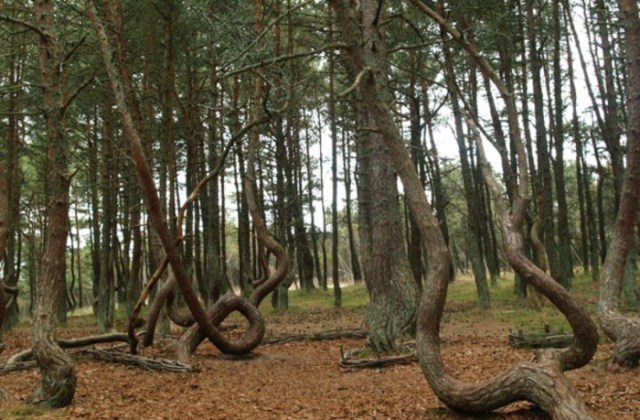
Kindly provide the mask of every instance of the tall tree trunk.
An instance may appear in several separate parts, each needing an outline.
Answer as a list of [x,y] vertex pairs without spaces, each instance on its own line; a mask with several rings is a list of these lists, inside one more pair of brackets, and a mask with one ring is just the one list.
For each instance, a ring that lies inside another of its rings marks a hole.
[[[338,240],[339,236],[338,229],[337,198],[338,186],[337,165],[338,167],[337,152],[337,143],[338,139],[337,128],[336,101],[337,101],[335,89],[335,55],[330,52],[329,59],[329,99],[328,108],[330,124],[332,159],[332,200],[331,215],[332,237],[332,280],[334,291],[334,301],[335,307],[340,308],[342,305],[342,295],[340,282],[338,260],[339,256],[338,251]],[[333,30],[334,18],[330,10],[328,15],[329,23],[329,42],[333,41]]]
[[454,69],[450,50],[444,30],[441,34],[445,61],[447,82],[453,110],[456,133],[456,138],[458,146],[464,187],[467,212],[466,224],[468,228],[468,251],[475,280],[479,307],[485,309],[490,307],[490,296],[487,283],[486,270],[481,245],[481,230],[480,225],[481,221],[479,195],[475,187],[472,168],[469,160],[470,158],[469,148],[463,128],[463,118],[459,103],[457,83],[455,79]]
[[541,76],[542,65],[541,60],[541,48],[538,44],[538,31],[535,20],[541,18],[535,14],[534,2],[528,0],[525,6],[527,26],[529,60],[532,79],[536,140],[537,162],[538,176],[533,180],[537,184],[535,191],[537,210],[542,222],[544,235],[543,239],[547,253],[551,275],[567,288],[570,284],[570,278],[565,278],[561,270],[555,233],[555,226],[553,210],[553,198],[552,177],[550,165],[550,157],[546,126],[544,115],[544,101]]
[[315,211],[315,198],[314,191],[317,186],[315,180],[315,175],[312,168],[312,156],[310,150],[310,145],[311,141],[309,131],[309,124],[304,123],[306,156],[305,158],[308,181],[307,201],[310,219],[310,234],[312,247],[315,275],[319,285],[322,286],[322,268],[320,262],[320,257],[318,247],[318,229],[316,226]]
[[101,195],[102,199],[101,224],[101,242],[98,246],[100,250],[100,273],[98,278],[97,287],[94,291],[96,318],[99,332],[103,333],[113,328],[115,304],[115,287],[114,268],[115,250],[113,246],[113,230],[115,223],[117,209],[115,201],[115,183],[112,178],[116,176],[114,169],[114,139],[113,122],[111,110],[112,103],[111,99],[106,99],[104,109],[102,139],[102,162],[100,174]]
[[569,217],[566,196],[564,162],[565,162],[564,153],[565,132],[564,125],[563,72],[560,58],[563,53],[561,49],[561,33],[564,29],[561,22],[560,0],[552,3],[553,31],[553,57],[554,117],[554,137],[555,157],[553,161],[553,172],[556,191],[557,215],[557,233],[558,241],[559,275],[561,279],[565,279],[566,285],[570,285],[573,274],[573,268],[571,248],[571,237],[569,227]]
[[[326,226],[327,228],[327,218],[325,205],[324,186],[324,159],[322,137],[323,139],[322,131],[320,125],[322,118],[320,114],[320,108],[317,109],[319,126],[318,128],[319,146],[320,178],[320,196],[322,220],[321,245],[322,259],[322,279],[319,280],[322,289],[326,291],[328,288],[328,262],[326,245],[327,233]],[[333,67],[333,63],[330,68],[329,78],[330,82],[330,95],[332,91],[332,86],[331,81],[334,76]],[[332,13],[329,10],[329,15]]]
[[[409,55],[411,70],[411,76],[409,84],[409,92],[408,97],[410,117],[410,140],[412,160],[417,170],[420,174],[423,185],[426,184],[426,177],[424,167],[424,150],[421,140],[422,130],[421,107],[422,103],[418,95],[416,75],[418,70],[414,51],[410,51]],[[405,212],[408,223],[407,242],[407,250],[409,263],[414,279],[419,290],[421,290],[424,273],[423,260],[423,251],[418,228],[409,211]]]
[[56,335],[56,318],[57,298],[64,275],[66,246],[69,230],[69,192],[71,177],[68,172],[68,148],[64,126],[64,113],[67,104],[63,103],[60,80],[62,75],[61,52],[54,25],[54,6],[52,1],[39,0],[34,3],[35,24],[41,31],[39,50],[39,65],[41,82],[43,87],[43,109],[46,126],[47,146],[47,173],[46,185],[48,194],[47,213],[47,221],[40,276],[38,280],[33,316],[32,335],[32,349],[42,375],[41,383],[35,390],[31,398],[31,403],[52,407],[63,407],[69,405],[74,397],[77,382],[73,360],[58,346]]
[[[360,102],[358,111],[359,119],[358,125],[366,134],[358,137],[357,148],[359,180],[358,189],[360,247],[364,269],[364,276],[370,298],[370,302],[365,312],[364,322],[368,327],[367,344],[377,351],[388,351],[395,348],[395,341],[400,335],[414,335],[417,310],[417,285],[411,273],[405,248],[397,245],[404,243],[396,176],[387,156],[386,140],[378,131],[380,127],[370,108]],[[363,28],[363,36],[367,41],[366,54],[376,78],[380,78],[384,97],[390,102],[391,93],[387,84],[387,69],[382,60],[386,51],[382,29],[378,26],[379,12],[375,1],[362,2],[361,15],[357,17]],[[352,63],[345,63],[353,76],[363,70]],[[339,15],[345,11],[335,7],[344,37],[344,17]],[[366,99],[361,85],[361,94]],[[367,80],[371,77],[365,74]]]
[[[0,160],[0,258],[4,263],[7,239],[9,234],[8,221],[9,217],[8,190],[6,174],[3,163]],[[7,302],[7,294],[5,290],[5,284],[2,278],[0,278],[0,355],[4,349],[3,334],[2,334],[5,317],[5,310]],[[0,402],[4,400],[10,399],[10,395],[0,386]]]
[[345,140],[342,143],[342,147],[345,190],[345,206],[346,226],[348,234],[348,241],[353,279],[355,284],[361,283],[363,279],[362,269],[360,263],[358,250],[356,244],[353,222],[352,209],[353,202],[352,197],[352,166],[352,160],[349,142]]
[[628,94],[627,111],[629,118],[627,129],[627,164],[614,234],[602,270],[600,281],[600,294],[598,304],[598,319],[604,332],[615,344],[613,359],[617,364],[627,367],[637,367],[640,361],[640,319],[626,317],[621,312],[621,296],[629,251],[632,246],[637,226],[637,216],[640,203],[640,20],[638,6],[636,0],[617,0],[625,30],[627,48]]
[[[8,223],[9,217],[8,184],[6,174],[3,163],[0,160],[0,258],[4,263],[5,257],[6,244],[9,234],[9,228]],[[4,280],[0,277],[0,353],[4,347],[2,336],[3,326],[5,318],[5,312],[7,301],[7,295],[5,291],[5,285]]]
[[[7,144],[6,149],[6,176],[9,181],[6,198],[9,207],[7,222],[8,234],[4,264],[4,280],[7,286],[13,288],[17,287],[21,269],[19,262],[20,257],[17,246],[20,235],[20,200],[22,181],[23,176],[21,171],[19,159],[23,133],[20,127],[24,125],[25,116],[22,112],[23,102],[23,88],[17,86],[23,86],[23,73],[24,63],[28,55],[25,50],[25,44],[17,29],[16,25],[9,24],[10,32],[14,34],[10,38],[10,51],[8,75],[8,84],[15,87],[8,94],[9,115],[7,117],[8,123],[6,137]],[[19,321],[19,312],[18,299],[12,299],[9,306],[6,310],[4,326],[0,328],[9,329]]]

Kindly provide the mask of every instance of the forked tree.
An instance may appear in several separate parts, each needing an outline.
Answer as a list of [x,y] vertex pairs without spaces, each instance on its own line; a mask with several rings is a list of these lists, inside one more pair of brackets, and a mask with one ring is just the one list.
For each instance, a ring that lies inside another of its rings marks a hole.
[[[480,383],[468,384],[454,377],[446,368],[441,356],[439,332],[450,276],[450,257],[447,247],[397,126],[383,92],[387,85],[383,72],[384,60],[374,43],[364,41],[361,30],[361,13],[352,0],[330,0],[330,5],[336,11],[348,55],[357,74],[356,83],[388,149],[388,155],[402,180],[406,197],[428,255],[429,267],[417,322],[417,348],[421,366],[428,382],[437,395],[447,406],[458,411],[473,413],[487,412],[519,400],[531,401],[556,418],[590,418],[583,401],[575,389],[563,375],[563,371],[580,367],[589,362],[595,352],[598,338],[595,326],[585,311],[561,286],[526,257],[523,251],[522,225],[528,201],[527,156],[521,140],[517,121],[511,121],[511,136],[517,149],[519,168],[517,190],[510,210],[503,200],[489,170],[483,172],[492,191],[498,212],[510,264],[527,282],[546,296],[567,318],[574,332],[575,339],[571,346],[564,349],[540,351],[533,360],[518,363],[499,375]],[[434,20],[467,51],[501,92],[510,118],[517,116],[514,100],[496,73],[485,59],[440,15],[420,1],[410,2]],[[377,1],[363,1],[360,7],[378,9]],[[481,152],[481,142],[477,142]]]

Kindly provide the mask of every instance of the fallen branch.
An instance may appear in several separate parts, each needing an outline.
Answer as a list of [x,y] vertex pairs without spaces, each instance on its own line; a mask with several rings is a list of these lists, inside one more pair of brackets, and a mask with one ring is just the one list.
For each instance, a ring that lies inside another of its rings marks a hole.
[[366,332],[359,329],[355,329],[351,330],[333,330],[311,333],[290,334],[288,335],[275,336],[263,339],[262,344],[265,345],[281,344],[290,342],[301,341],[313,341],[332,340],[348,338],[366,338]]
[[516,348],[564,348],[569,346],[573,342],[574,338],[573,334],[531,333],[525,333],[519,329],[517,332],[509,332],[509,343],[511,347]]
[[[72,339],[58,339],[58,345],[62,348],[75,348],[98,344],[105,343],[122,342],[129,343],[129,335],[122,333],[110,333],[108,334],[96,335]],[[29,360],[33,357],[32,349],[28,349],[15,354],[8,359],[7,365],[12,365]],[[144,331],[138,333],[138,335],[145,335]]]
[[[182,372],[195,372],[200,371],[200,366],[183,363],[176,360],[150,358],[134,355],[111,349],[80,349],[68,353],[76,360],[96,360],[127,365],[142,368],[151,371]],[[14,372],[32,369],[37,367],[36,361],[31,360],[7,365],[0,367],[0,374],[6,374]]]
[[398,348],[407,352],[404,354],[385,355],[380,353],[375,353],[373,357],[364,358],[358,355],[362,353],[369,352],[369,349],[355,349],[345,352],[340,347],[340,366],[344,368],[355,369],[360,369],[383,368],[396,365],[408,364],[417,362],[418,360],[415,348],[415,342],[401,344]]
[[176,360],[166,359],[154,359],[126,353],[118,351],[95,349],[81,349],[73,355],[79,359],[89,358],[108,362],[119,363],[130,366],[140,367],[149,371],[184,372],[196,372],[201,370],[199,365],[186,364]]
[[396,365],[414,363],[419,361],[415,352],[406,355],[381,357],[377,359],[364,359],[360,360],[356,359],[341,359],[340,366],[344,368],[355,369],[360,369],[383,368]]

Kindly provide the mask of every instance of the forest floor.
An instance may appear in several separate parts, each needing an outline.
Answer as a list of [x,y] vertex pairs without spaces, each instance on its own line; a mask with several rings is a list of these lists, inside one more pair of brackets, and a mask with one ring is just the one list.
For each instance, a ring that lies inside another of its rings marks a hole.
[[[78,382],[75,399],[69,407],[56,410],[40,410],[24,403],[41,378],[36,368],[0,376],[0,386],[13,396],[13,401],[0,403],[0,419],[30,418],[49,419],[404,419],[468,419],[447,410],[430,389],[417,362],[376,369],[346,369],[339,366],[341,352],[365,346],[364,339],[348,339],[291,341],[259,346],[251,357],[234,359],[223,355],[207,342],[200,345],[195,356],[202,369],[195,373],[175,373],[151,372],[144,369],[97,361],[80,361],[76,363]],[[442,331],[444,358],[449,368],[462,379],[475,382],[488,378],[516,361],[531,358],[532,350],[510,348],[507,337],[509,329],[516,327],[510,314],[498,309],[482,311],[466,303],[448,304]],[[640,378],[638,371],[616,372],[609,369],[607,361],[612,352],[611,344],[601,345],[593,361],[587,366],[567,374],[596,418],[640,419]],[[301,312],[271,313],[266,316],[267,338],[295,334],[361,328],[363,308],[347,309],[312,308]],[[540,419],[547,418],[527,403],[517,403],[482,418]],[[23,327],[5,334],[6,349],[0,358],[0,366],[12,354],[29,347],[30,329]],[[172,358],[171,338],[165,338],[143,353],[147,357]],[[95,333],[90,326],[71,326],[59,332],[61,337],[77,337]]]

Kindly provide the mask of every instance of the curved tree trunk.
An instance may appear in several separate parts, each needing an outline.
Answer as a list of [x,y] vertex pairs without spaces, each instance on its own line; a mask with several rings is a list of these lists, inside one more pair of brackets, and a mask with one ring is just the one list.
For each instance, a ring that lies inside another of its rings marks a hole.
[[247,351],[247,343],[243,342],[238,344],[230,342],[209,319],[207,314],[200,304],[188,278],[172,237],[154,184],[138,130],[135,125],[129,105],[126,100],[122,79],[112,59],[113,55],[111,45],[105,29],[97,17],[96,7],[91,0],[85,0],[85,11],[98,38],[100,51],[102,56],[112,92],[123,123],[124,133],[129,142],[137,174],[147,200],[151,222],[156,230],[166,254],[166,258],[172,269],[178,285],[193,316],[207,338],[222,351],[231,354],[243,354],[255,347],[258,343],[251,342]]
[[63,407],[69,405],[74,397],[76,386],[76,376],[73,360],[58,346],[56,338],[56,319],[57,299],[64,276],[66,244],[69,230],[69,198],[70,178],[67,161],[67,146],[63,125],[65,106],[59,83],[61,76],[60,48],[56,37],[53,16],[53,1],[35,1],[34,6],[36,25],[41,31],[39,51],[39,61],[41,81],[43,88],[43,111],[46,123],[47,145],[47,167],[45,183],[47,194],[47,221],[41,267],[41,273],[37,284],[35,301],[33,313],[32,342],[33,351],[42,375],[41,383],[34,392],[31,399],[31,403],[52,407]]
[[[331,0],[330,4],[336,11],[341,25],[343,40],[348,43],[347,50],[355,70],[363,73],[360,90],[388,148],[389,155],[402,181],[409,205],[418,226],[429,257],[429,270],[418,319],[417,349],[423,371],[429,383],[441,400],[453,409],[474,413],[489,411],[514,401],[525,399],[533,402],[557,418],[589,418],[584,403],[562,375],[563,370],[577,368],[587,363],[594,354],[597,343],[597,330],[586,313],[565,290],[528,260],[522,252],[522,223],[527,201],[527,176],[526,159],[517,124],[512,126],[512,137],[517,148],[520,166],[519,192],[513,207],[513,217],[509,214],[492,178],[486,177],[491,173],[485,170],[484,174],[496,201],[506,240],[509,260],[522,277],[544,293],[566,316],[574,330],[576,340],[570,348],[540,353],[535,361],[520,363],[501,375],[479,384],[466,384],[453,377],[447,372],[441,357],[439,332],[450,274],[450,256],[438,225],[425,195],[418,176],[389,110],[379,93],[380,85],[385,82],[378,79],[376,52],[359,38],[359,17],[347,0]],[[436,13],[418,0],[410,1],[445,28],[472,56],[500,89],[507,103],[508,114],[515,115],[515,107],[502,82],[484,59],[462,39],[460,33],[454,29]],[[480,153],[482,143],[478,143]]]
[[618,213],[615,232],[602,269],[600,280],[600,293],[598,305],[598,319],[605,334],[615,342],[614,361],[623,367],[636,367],[640,359],[640,319],[624,317],[620,312],[621,297],[627,257],[633,242],[640,196],[640,19],[638,15],[638,3],[634,0],[619,0],[618,3],[625,28],[627,45],[628,81],[628,110],[627,145],[627,166],[621,193],[621,200]]

